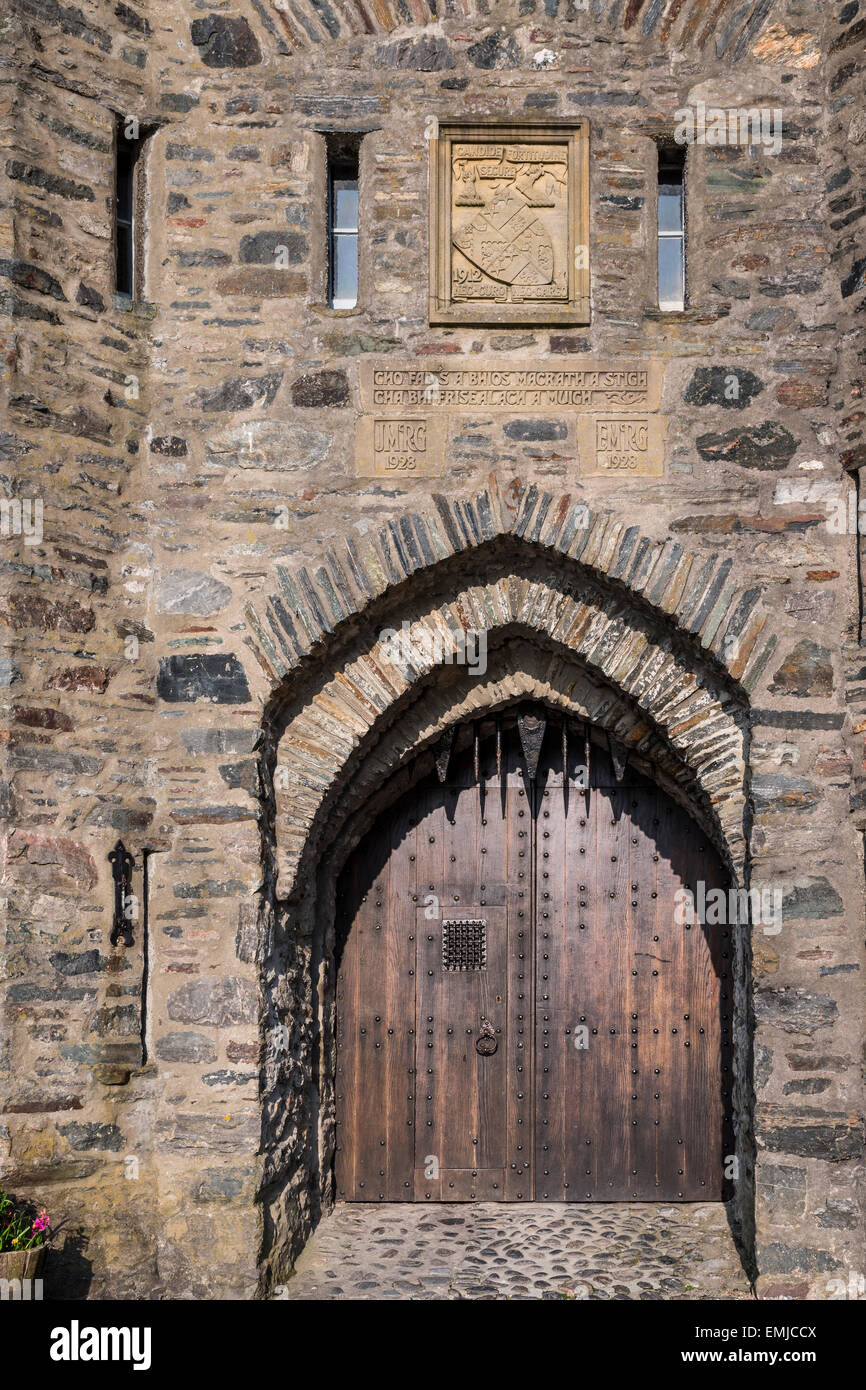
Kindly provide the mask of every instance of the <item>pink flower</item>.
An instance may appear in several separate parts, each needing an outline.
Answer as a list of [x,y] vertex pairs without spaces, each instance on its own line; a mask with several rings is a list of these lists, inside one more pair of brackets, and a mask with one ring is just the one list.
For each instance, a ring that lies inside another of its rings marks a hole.
[[42,1208],[37,1217],[32,1224],[32,1233],[44,1232],[50,1228],[50,1222],[46,1208]]

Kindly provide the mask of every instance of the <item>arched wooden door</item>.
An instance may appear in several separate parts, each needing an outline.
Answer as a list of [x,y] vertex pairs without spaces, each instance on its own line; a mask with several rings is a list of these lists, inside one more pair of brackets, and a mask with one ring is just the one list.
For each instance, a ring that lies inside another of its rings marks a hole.
[[[351,858],[341,879],[337,1000],[337,1195],[342,1201],[715,1200],[723,1196],[724,1156],[732,1151],[727,1114],[731,1007],[730,926],[687,921],[676,891],[727,886],[721,863],[701,829],[653,783],[614,763],[605,744],[585,740],[585,731],[538,710],[519,728],[514,717],[476,727],[474,748],[451,758],[445,781],[421,783],[383,816]],[[541,735],[537,777],[527,776]]]

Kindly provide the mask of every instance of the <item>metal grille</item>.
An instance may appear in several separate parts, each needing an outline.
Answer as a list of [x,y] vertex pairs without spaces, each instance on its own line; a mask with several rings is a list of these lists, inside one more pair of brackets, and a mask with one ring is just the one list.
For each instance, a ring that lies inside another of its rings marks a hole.
[[486,919],[455,920],[447,919],[443,921],[442,952],[443,971],[458,972],[480,970],[486,969]]

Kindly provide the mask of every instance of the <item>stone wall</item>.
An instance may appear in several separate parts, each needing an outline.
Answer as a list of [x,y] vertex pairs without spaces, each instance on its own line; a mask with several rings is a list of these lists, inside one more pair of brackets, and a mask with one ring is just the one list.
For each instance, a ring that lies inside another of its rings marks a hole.
[[[862,463],[863,147],[862,6],[801,0],[533,3],[257,3],[60,4],[13,0],[4,21],[2,247],[4,495],[44,502],[43,539],[4,538],[2,627],[8,707],[4,1073],[3,1182],[43,1201],[70,1224],[51,1273],[64,1290],[98,1295],[245,1296],[280,1280],[329,1194],[327,1121],[315,1099],[327,1092],[328,886],[287,897],[274,869],[286,849],[303,854],[306,829],[290,830],[271,791],[280,735],[332,677],[352,643],[371,653],[383,614],[452,603],[471,567],[510,557],[516,584],[535,558],[501,539],[553,546],[581,502],[599,522],[592,546],[561,572],[573,600],[591,576],[629,613],[654,622],[691,672],[709,663],[751,713],[742,771],[750,881],[784,888],[784,930],[753,938],[757,1262],[764,1296],[828,1297],[827,1280],[860,1268],[854,1182],[861,1147],[862,729],[857,535],[848,522],[849,473]],[[429,327],[427,315],[429,117],[439,120],[589,118],[592,323],[572,329]],[[661,476],[589,476],[572,415],[464,413],[453,428],[439,477],[358,477],[355,440],[362,363],[573,367],[584,360],[660,363],[667,430]],[[677,316],[655,309],[655,153],[681,107],[699,100],[717,106],[782,108],[782,149],[694,146],[687,165],[689,306]],[[361,131],[361,300],[357,312],[325,307],[325,141],[329,129]],[[114,298],[110,239],[112,139],[118,113],[147,127],[147,269],[142,302]],[[359,761],[398,720],[399,704],[385,699],[365,726],[336,707],[294,765],[298,783],[313,789],[334,744]],[[119,835],[137,858],[135,946],[112,948],[110,850]],[[488,536],[477,499],[490,485],[517,518]],[[748,1023],[748,951],[743,951],[742,1014]]]

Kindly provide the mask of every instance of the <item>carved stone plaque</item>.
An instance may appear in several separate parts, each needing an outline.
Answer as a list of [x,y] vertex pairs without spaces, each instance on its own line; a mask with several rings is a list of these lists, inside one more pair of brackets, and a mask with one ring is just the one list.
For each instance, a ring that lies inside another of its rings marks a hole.
[[573,411],[655,411],[660,405],[663,368],[659,360],[603,362],[582,358],[567,366],[556,363],[494,363],[481,359],[472,366],[436,363],[362,362],[359,371],[363,410],[401,415],[408,412],[527,411],[558,414]]
[[565,123],[442,125],[431,147],[431,213],[430,322],[434,324],[585,324],[589,322],[588,188],[588,121]]
[[620,414],[582,415],[578,421],[579,472],[583,475],[612,476],[622,478],[638,475],[660,476],[664,473],[666,418],[658,415]]
[[496,362],[480,359],[469,365],[446,362],[365,361],[359,364],[361,409],[356,428],[356,476],[404,478],[442,474],[448,470],[448,440],[462,428],[461,417],[490,415],[499,428],[508,415],[553,416],[577,433],[580,474],[623,477],[664,474],[666,418],[657,413],[661,405],[664,367],[659,359],[609,361],[580,358],[570,362]]
[[356,423],[356,472],[358,476],[408,477],[440,474],[444,469],[447,422],[444,417],[387,413],[361,416]]

